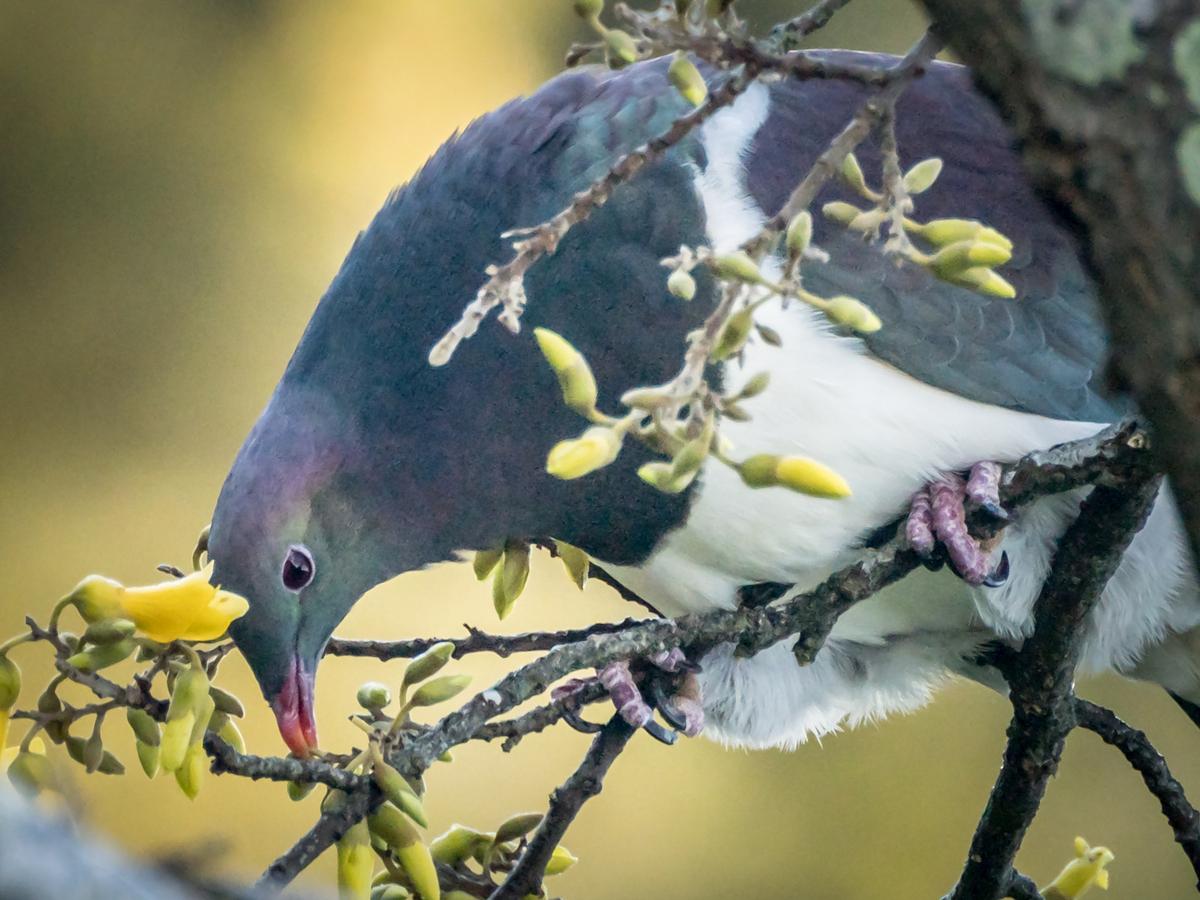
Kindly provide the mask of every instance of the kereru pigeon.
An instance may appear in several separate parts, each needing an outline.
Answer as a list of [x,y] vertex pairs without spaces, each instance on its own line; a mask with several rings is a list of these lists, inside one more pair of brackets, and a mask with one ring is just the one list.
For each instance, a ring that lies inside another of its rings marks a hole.
[[[563,335],[586,356],[609,406],[630,387],[663,383],[677,372],[687,336],[712,309],[717,283],[705,274],[691,303],[669,294],[662,261],[684,244],[730,251],[756,232],[868,94],[848,80],[790,80],[757,84],[614,195],[527,273],[528,308],[516,337],[490,321],[441,368],[426,357],[483,283],[485,267],[512,255],[504,231],[545,221],[618,159],[691,109],[666,79],[667,59],[620,70],[574,70],[481,118],[442,147],[407,185],[394,192],[351,250],[313,316],[279,384],[241,450],[219,496],[209,542],[216,582],[249,598],[251,610],[231,628],[293,752],[314,748],[313,676],[330,633],[365,591],[391,577],[518,538],[553,536],[584,549],[615,580],[666,616],[734,606],[740,587],[764,581],[810,586],[854,558],[872,532],[917,507],[909,535],[920,540],[930,499],[947,521],[934,523],[964,579],[949,593],[909,591],[864,601],[842,617],[813,664],[800,668],[785,643],[745,660],[720,646],[698,661],[707,734],[746,746],[788,745],[855,720],[915,707],[947,672],[966,672],[982,643],[1028,634],[1032,607],[1055,543],[1078,507],[1080,493],[1044,498],[1009,524],[996,548],[952,537],[966,489],[986,497],[994,464],[1093,433],[1128,411],[1101,383],[1106,339],[1077,243],[1030,188],[1006,127],[959,66],[935,62],[904,94],[897,109],[898,145],[905,165],[936,155],[944,172],[918,202],[921,216],[977,218],[1013,239],[1013,258],[1002,270],[1017,298],[991,297],[936,279],[818,214],[814,239],[830,260],[804,264],[805,285],[818,294],[852,294],[873,308],[883,327],[867,335],[846,334],[804,304],[763,306],[758,318],[782,336],[782,347],[754,341],[716,376],[731,391],[760,371],[770,371],[771,387],[747,405],[752,418],[721,425],[740,453],[803,454],[836,468],[854,492],[847,500],[820,499],[778,488],[751,490],[728,468],[713,462],[679,495],[658,492],[634,474],[653,454],[631,442],[612,465],[577,480],[554,479],[545,469],[548,448],[580,431],[532,334],[538,325]],[[1200,593],[1176,511],[1166,491],[1092,614],[1081,665],[1159,681],[1176,694],[1200,703]],[[867,143],[858,152],[866,171],[879,172],[879,152]],[[830,52],[834,58],[889,65],[891,58]],[[817,202],[852,198],[844,186],[830,185]]]

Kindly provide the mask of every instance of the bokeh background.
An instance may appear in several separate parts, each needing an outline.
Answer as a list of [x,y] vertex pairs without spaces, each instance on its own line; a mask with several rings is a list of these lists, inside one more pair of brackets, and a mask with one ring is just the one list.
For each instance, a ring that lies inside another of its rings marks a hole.
[[[551,77],[578,27],[565,0],[357,0],[353,3],[117,0],[1,0],[0,25],[0,632],[17,630],[25,611],[44,611],[82,575],[96,570],[131,582],[148,581],[161,561],[183,563],[209,513],[227,466],[272,388],[318,297],[375,208],[458,126]],[[925,898],[938,896],[955,878],[1000,758],[1007,704],[981,688],[954,683],[927,710],[807,745],[794,752],[732,752],[700,739],[669,748],[641,739],[617,762],[602,796],[585,809],[566,841],[582,862],[550,886],[567,897]],[[293,805],[280,785],[212,777],[192,803],[168,781],[147,782],[135,765],[125,778],[81,778],[81,818],[140,855],[195,851],[232,877],[250,878],[307,828],[317,812],[317,797]],[[1184,897],[1191,875],[1153,801],[1118,756],[1078,733],[1020,858],[1021,867],[1044,882],[1069,858],[1075,833],[1115,849],[1112,897]],[[561,728],[503,755],[497,746],[469,745],[429,776],[432,834],[457,821],[491,828],[511,811],[538,809],[583,753],[587,738]],[[464,621],[495,627],[487,594],[461,564],[401,578],[369,595],[340,630],[345,637],[459,633]],[[1087,684],[1086,691],[1150,732],[1184,782],[1200,794],[1200,736],[1159,691],[1111,678]],[[538,560],[529,591],[505,626],[516,630],[585,624],[631,611],[600,584],[577,595],[551,560]],[[919,12],[899,0],[856,0],[820,38],[822,44],[902,51],[920,32]],[[398,666],[343,660],[325,664],[317,696],[325,744],[345,747],[357,733],[343,720],[361,680],[397,678]],[[234,658],[224,680],[248,700],[247,738],[252,751],[279,753],[282,744],[243,664]],[[793,3],[748,2],[744,9],[762,24],[795,11]],[[329,854],[300,881],[317,894],[333,884]],[[461,663],[483,683],[501,673],[501,662]],[[29,685],[45,677],[46,666],[25,654]]]

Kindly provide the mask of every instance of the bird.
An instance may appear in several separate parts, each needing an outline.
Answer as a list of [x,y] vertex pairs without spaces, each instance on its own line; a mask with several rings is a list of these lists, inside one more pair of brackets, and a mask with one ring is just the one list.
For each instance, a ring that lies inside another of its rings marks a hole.
[[[524,275],[528,304],[516,336],[488,321],[443,367],[430,366],[427,354],[486,280],[486,268],[511,256],[508,231],[547,220],[616,162],[692,108],[667,80],[668,58],[624,66],[574,68],[478,119],[446,142],[384,205],[356,241],[317,306],[281,379],[234,461],[217,500],[208,541],[214,582],[249,599],[249,612],[230,627],[292,752],[303,756],[318,747],[313,700],[317,664],[334,629],[365,591],[394,577],[518,539],[551,536],[579,547],[624,590],[666,617],[736,606],[741,587],[765,582],[810,587],[855,558],[879,527],[909,516],[909,537],[919,538],[931,505],[960,516],[964,492],[987,489],[998,465],[1099,431],[1133,409],[1105,380],[1106,334],[1080,240],[1035,191],[1024,172],[1013,135],[961,65],[935,61],[905,90],[894,111],[897,146],[903,164],[938,156],[943,173],[919,199],[922,215],[978,219],[1012,239],[1012,259],[1002,270],[1016,297],[989,296],[933,277],[817,213],[812,240],[829,256],[803,267],[809,290],[859,297],[883,324],[872,333],[848,333],[803,304],[766,304],[757,317],[780,341],[751,340],[741,355],[714,366],[713,382],[732,393],[766,370],[771,386],[747,405],[748,420],[723,422],[721,432],[739,451],[810,456],[837,469],[853,493],[836,501],[774,488],[751,490],[728,468],[710,460],[687,490],[663,494],[636,477],[652,450],[629,445],[611,465],[572,481],[547,474],[547,449],[579,431],[580,419],[563,405],[532,332],[541,328],[563,336],[587,358],[607,403],[634,386],[662,384],[677,372],[687,337],[711,311],[719,284],[698,269],[696,297],[687,303],[669,293],[662,261],[684,245],[732,252],[774,213],[872,89],[848,79],[758,81],[615,192]],[[878,594],[843,614],[812,664],[800,667],[784,643],[742,660],[725,644],[694,661],[706,735],[736,747],[790,747],[812,736],[922,705],[950,674],[987,681],[977,650],[993,641],[1017,642],[1031,633],[1033,605],[1055,547],[1087,491],[1043,498],[1008,521],[995,548],[956,542],[960,573],[921,574],[920,588]],[[1200,590],[1174,501],[1166,488],[1086,623],[1080,671],[1113,671],[1161,684],[1185,702],[1200,703]],[[892,56],[830,49],[827,60],[887,67]],[[878,171],[882,155],[874,137],[857,149],[864,170]],[[817,204],[855,198],[836,178],[817,196]]]

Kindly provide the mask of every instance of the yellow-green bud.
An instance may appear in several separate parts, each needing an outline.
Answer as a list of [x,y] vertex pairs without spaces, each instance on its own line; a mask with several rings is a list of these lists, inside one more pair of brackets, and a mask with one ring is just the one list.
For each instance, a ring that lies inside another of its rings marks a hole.
[[488,577],[503,557],[503,546],[492,549],[476,551],[473,560],[473,570],[477,580],[482,581]]
[[100,728],[96,727],[83,746],[82,753],[82,761],[86,770],[90,774],[95,772],[99,767],[104,757],[105,750],[103,744]]
[[861,333],[871,333],[879,330],[882,325],[881,321],[871,309],[855,298],[843,295],[839,295],[830,299],[824,311],[828,318],[838,324],[843,325]]
[[984,294],[1010,299],[1016,297],[1016,291],[1013,285],[993,270],[985,267],[978,267],[964,270],[947,279],[953,283]]
[[619,454],[622,444],[622,435],[613,429],[600,426],[589,427],[579,438],[561,441],[552,448],[547,456],[546,469],[549,474],[564,480],[579,478],[611,463]]
[[290,780],[287,784],[287,792],[290,799],[295,802],[299,802],[308,796],[316,785],[311,782],[291,782]]
[[674,494],[682,492],[694,479],[695,472],[677,477],[674,473],[672,464],[656,461],[643,464],[637,471],[637,475],[645,482],[663,493]]
[[429,849],[421,842],[419,834],[407,818],[391,804],[384,803],[367,819],[370,830],[391,848],[411,884],[424,900],[440,900],[440,890],[435,866]]
[[707,97],[707,86],[699,70],[682,51],[676,51],[668,70],[668,78],[679,93],[693,106],[700,106]]
[[711,260],[711,266],[716,274],[723,278],[741,281],[755,284],[762,283],[764,279],[757,264],[746,252],[740,250],[718,256]]
[[372,762],[371,776],[386,798],[423,828],[428,826],[427,818],[421,802],[400,773],[385,761],[377,745],[372,742],[371,751]]
[[545,328],[535,328],[534,335],[544,356],[557,377],[565,405],[585,416],[591,415],[595,410],[597,398],[597,386],[592,372],[585,358],[568,342],[558,334]]
[[582,18],[586,20],[593,20],[599,17],[603,10],[604,4],[604,0],[574,0],[573,5],[575,13]]
[[339,900],[369,900],[371,893],[371,879],[374,867],[374,855],[372,851],[370,834],[366,821],[360,820],[347,830],[336,845]]
[[686,442],[673,457],[671,468],[673,476],[677,477],[693,474],[700,469],[709,455],[714,431],[714,421],[708,420],[698,436]]
[[204,775],[207,769],[207,758],[200,743],[193,743],[187,748],[186,753],[181,765],[174,770],[176,782],[183,792],[189,799],[194,800],[201,788]]
[[145,710],[133,707],[128,707],[126,713],[127,721],[138,740],[150,746],[159,746],[161,738],[160,726]]
[[529,545],[522,541],[507,541],[503,564],[497,569],[493,578],[492,590],[494,607],[499,618],[503,620],[513,609],[517,600],[523,591],[528,578],[530,552]]
[[246,748],[243,736],[235,721],[226,717],[218,729],[216,729],[218,736],[237,752],[241,754],[245,754]]
[[478,848],[489,846],[494,835],[479,832],[468,827],[456,824],[452,826],[443,834],[431,842],[430,849],[432,857],[435,861],[451,865],[455,865],[473,857]]
[[909,228],[926,240],[939,246],[943,246],[962,241],[978,241],[996,244],[1011,251],[1014,245],[1006,236],[976,220],[960,219],[937,219],[924,224]]
[[590,560],[588,554],[580,548],[559,539],[555,539],[555,545],[557,553],[569,576],[581,591],[589,578]]
[[391,703],[391,693],[387,686],[379,682],[366,682],[358,688],[356,699],[359,705],[368,710],[379,710]]
[[91,575],[80,582],[68,598],[78,609],[82,617],[90,623],[116,617],[121,613],[120,597],[124,589],[122,585],[114,580],[97,575]]
[[84,642],[99,645],[111,644],[132,637],[137,629],[133,622],[126,619],[117,618],[94,622],[88,626],[83,635]]
[[786,233],[786,247],[791,258],[796,259],[801,258],[811,242],[813,227],[812,215],[807,211],[802,211],[794,217],[788,226]]
[[854,153],[850,152],[843,160],[839,170],[842,178],[852,189],[861,194],[866,195],[871,193],[866,184],[863,171]]
[[543,813],[526,813],[512,816],[499,826],[493,841],[493,845],[500,845],[520,838],[536,829],[543,819]]
[[188,710],[183,714],[169,720],[163,729],[160,741],[160,765],[164,771],[171,772],[178,770],[183,763],[191,742],[191,734],[198,715],[194,710]]
[[608,49],[610,64],[615,68],[619,68],[626,64],[636,61],[638,57],[638,53],[635,40],[627,33],[618,29],[607,29],[604,33],[604,41]]
[[[36,704],[39,712],[51,717],[63,711],[63,705],[61,700],[56,693],[57,685],[52,681],[39,697]],[[67,735],[66,723],[63,719],[51,718],[45,721],[43,730],[53,743],[62,744]],[[3,728],[0,728],[0,745],[3,745]],[[4,711],[0,711],[1,716]]]
[[572,866],[578,859],[568,849],[561,845],[557,845],[554,849],[543,874],[548,877],[562,873]]
[[135,642],[129,638],[112,643],[91,646],[68,657],[67,663],[83,672],[95,672],[116,664],[129,657],[136,647]]
[[454,643],[447,641],[443,641],[433,645],[412,660],[408,665],[403,676],[402,683],[406,686],[420,682],[440,671],[451,658],[454,650]]
[[840,201],[834,201],[823,205],[822,212],[825,216],[840,224],[847,226],[864,211],[850,203]]
[[21,687],[21,670],[7,655],[0,655],[0,711],[8,711],[14,706],[18,699]]
[[738,470],[744,482],[751,487],[783,486],[813,496],[827,498],[844,498],[851,494],[849,486],[841,476],[822,464],[810,459],[794,456],[783,457],[770,454],[760,454],[751,457],[739,465]]
[[660,388],[634,388],[622,395],[620,399],[621,404],[628,407],[650,410],[657,409],[672,403],[673,399],[670,393]]
[[933,156],[916,164],[903,175],[903,186],[908,194],[918,194],[924,192],[932,186],[940,175],[943,165],[942,159]]
[[[411,896],[406,888],[401,885],[393,883],[386,883],[373,888],[370,895],[370,900],[406,900]],[[443,895],[444,900],[450,895]],[[472,895],[466,895],[468,898]]]
[[696,281],[690,273],[681,269],[676,269],[670,275],[667,280],[668,291],[677,298],[688,301],[694,298],[697,288]]
[[760,394],[769,386],[770,376],[768,372],[764,371],[757,374],[748,380],[738,395],[739,398],[746,399],[751,398]]
[[753,327],[754,306],[747,306],[730,316],[720,330],[709,357],[714,361],[723,361],[735,355],[741,351],[745,344]]
[[160,748],[145,743],[139,740],[135,740],[135,747],[141,767],[148,778],[154,778],[158,773],[160,765]]
[[880,208],[873,208],[858,213],[846,226],[852,230],[866,234],[875,231],[881,225],[887,215]]
[[239,698],[227,691],[215,685],[210,685],[209,694],[215,704],[217,710],[230,716],[239,717],[245,717],[245,709]]
[[953,277],[970,268],[995,266],[1008,262],[1011,258],[1011,251],[1000,245],[985,241],[970,240],[956,242],[945,247],[933,256],[929,266],[941,277]]
[[55,781],[53,770],[49,761],[45,755],[26,750],[19,752],[8,768],[8,777],[13,786],[26,797],[34,797],[43,790],[55,788]]
[[470,683],[471,677],[467,675],[451,675],[436,678],[421,685],[413,694],[408,703],[415,707],[424,707],[447,701],[457,695]]

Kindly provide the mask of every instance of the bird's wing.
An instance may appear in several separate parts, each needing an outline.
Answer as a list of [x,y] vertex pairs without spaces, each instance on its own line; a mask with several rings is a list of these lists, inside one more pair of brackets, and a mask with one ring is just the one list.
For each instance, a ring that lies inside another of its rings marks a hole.
[[[1076,240],[1059,225],[1028,183],[1006,127],[972,86],[966,69],[939,63],[911,86],[897,107],[897,138],[904,167],[931,156],[941,157],[945,165],[936,185],[916,198],[916,219],[976,218],[1008,235],[1014,243],[1013,259],[998,270],[1018,290],[1016,299],[987,297],[933,278],[922,267],[884,257],[878,244],[870,244],[820,215],[820,206],[834,199],[863,203],[839,183],[826,188],[814,206],[817,244],[830,253],[830,262],[805,267],[805,285],[819,294],[851,294],[875,309],[884,328],[864,338],[871,353],[913,377],[973,400],[1061,419],[1104,421],[1118,414],[1122,403],[1105,395],[1101,379],[1107,342],[1092,283],[1083,269]],[[755,137],[748,159],[748,189],[768,214],[780,208],[794,184],[867,96],[863,88],[842,82],[789,82],[772,87],[769,117]],[[856,151],[870,182],[879,183],[878,145],[869,140]]]

